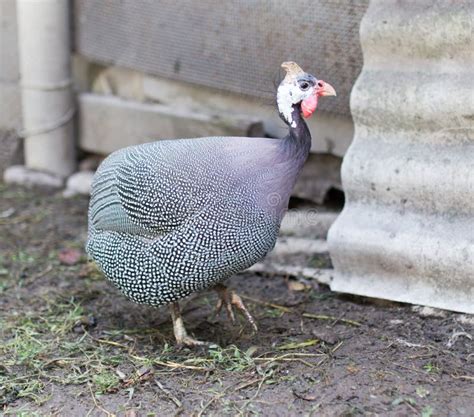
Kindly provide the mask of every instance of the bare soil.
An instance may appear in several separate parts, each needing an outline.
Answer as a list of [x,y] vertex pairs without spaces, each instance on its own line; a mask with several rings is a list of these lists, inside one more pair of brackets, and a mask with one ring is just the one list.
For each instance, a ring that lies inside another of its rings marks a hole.
[[137,416],[253,416],[474,416],[474,324],[472,318],[448,312],[416,310],[409,306],[334,293],[317,283],[297,285],[286,277],[241,273],[228,283],[240,294],[258,321],[260,331],[254,336],[244,320],[233,326],[224,315],[214,318],[211,314],[217,297],[212,292],[194,295],[183,303],[188,330],[198,339],[214,342],[214,346],[192,350],[175,348],[168,308],[157,309],[133,304],[120,295],[87,260],[83,248],[86,237],[87,198],[64,199],[57,193],[8,187],[0,186],[0,414],[28,416],[100,416],[104,415]]

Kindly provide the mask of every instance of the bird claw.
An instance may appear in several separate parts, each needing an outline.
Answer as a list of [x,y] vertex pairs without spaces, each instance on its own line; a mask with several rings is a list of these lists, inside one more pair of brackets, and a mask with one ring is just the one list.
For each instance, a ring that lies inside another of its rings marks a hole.
[[179,306],[177,302],[172,303],[170,308],[173,324],[173,328],[175,337],[178,347],[188,346],[192,348],[198,346],[206,346],[211,344],[206,342],[197,340],[188,335],[184,326]]
[[216,315],[220,314],[221,310],[224,305],[226,306],[226,312],[228,317],[234,325],[235,321],[235,317],[231,302],[227,299],[223,300],[223,298],[219,298],[219,299],[216,306]]
[[242,300],[240,296],[233,291],[229,291],[224,285],[220,284],[214,287],[218,294],[219,298],[218,302],[216,306],[216,315],[218,315],[222,309],[223,306],[225,305],[228,318],[230,319],[232,323],[235,323],[235,315],[233,310],[234,306],[247,320],[251,325],[255,333],[258,331],[258,328],[255,320],[246,307]]

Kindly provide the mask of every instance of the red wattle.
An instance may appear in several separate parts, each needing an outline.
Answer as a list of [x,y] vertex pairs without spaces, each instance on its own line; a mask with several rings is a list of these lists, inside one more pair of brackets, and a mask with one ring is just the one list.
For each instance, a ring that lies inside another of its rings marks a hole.
[[318,98],[316,94],[315,94],[301,102],[301,107],[303,115],[306,118],[310,117],[314,112],[316,109],[318,102]]

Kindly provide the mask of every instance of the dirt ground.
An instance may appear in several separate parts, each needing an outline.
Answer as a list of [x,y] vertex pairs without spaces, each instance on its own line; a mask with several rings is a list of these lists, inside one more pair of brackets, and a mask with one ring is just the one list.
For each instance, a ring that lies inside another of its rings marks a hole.
[[462,315],[424,309],[333,293],[326,287],[315,284],[300,286],[284,277],[241,273],[228,283],[241,294],[258,321],[260,332],[255,336],[244,322],[232,326],[224,316],[211,317],[216,298],[214,293],[197,294],[183,303],[188,330],[198,339],[216,342],[214,346],[192,350],[175,348],[170,318],[166,308],[157,309],[136,305],[126,300],[88,263],[83,250],[86,233],[87,198],[63,199],[60,193],[30,191],[0,185],[0,414],[26,416],[93,416],[112,415],[129,416],[347,416],[474,416],[474,319]]

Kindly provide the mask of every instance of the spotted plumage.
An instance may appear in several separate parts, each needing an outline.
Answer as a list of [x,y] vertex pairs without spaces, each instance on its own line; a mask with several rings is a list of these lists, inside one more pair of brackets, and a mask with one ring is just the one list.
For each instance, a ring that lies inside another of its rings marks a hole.
[[[260,141],[247,138],[216,138],[161,141],[123,149],[109,156],[100,167],[95,176],[90,206],[88,252],[111,281],[135,302],[157,305],[166,304],[213,285],[250,266],[263,257],[274,245],[280,223],[279,202],[261,200],[266,181],[273,182],[274,171],[264,163],[270,161],[270,154],[278,150],[276,141],[264,138],[266,155],[259,157],[257,151],[263,146]],[[248,175],[248,163],[262,164],[252,175]]]
[[[291,191],[310,149],[311,137],[301,115],[300,103],[294,103],[294,97],[299,95],[302,99],[315,93],[301,90],[294,78],[286,76],[282,91],[292,92],[292,99],[285,100],[280,93],[280,112],[290,127],[290,134],[284,139],[229,137],[214,137],[194,139],[164,140],[126,148],[113,153],[103,161],[94,178],[89,211],[89,234],[86,250],[108,279],[133,301],[156,306],[175,302],[191,293],[215,286],[234,274],[249,267],[264,257],[274,246],[282,218],[287,207]],[[173,315],[176,336],[179,342],[187,337],[176,310]],[[233,297],[235,304],[241,304],[241,300]]]

